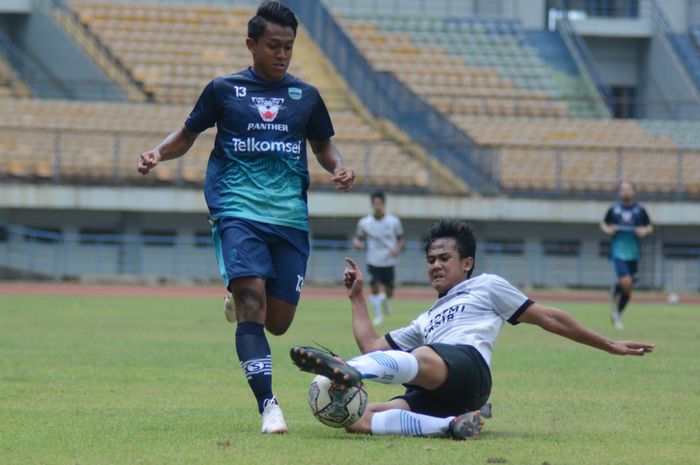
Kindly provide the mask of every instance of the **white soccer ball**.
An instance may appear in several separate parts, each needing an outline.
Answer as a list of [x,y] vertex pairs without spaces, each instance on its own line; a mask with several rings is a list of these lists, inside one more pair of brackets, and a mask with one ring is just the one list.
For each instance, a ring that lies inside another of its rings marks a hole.
[[366,409],[367,403],[367,394],[362,383],[358,386],[346,389],[339,388],[329,379],[318,374],[311,382],[308,393],[308,403],[314,416],[322,423],[327,426],[337,428],[347,427],[358,421]]
[[671,293],[668,295],[667,302],[672,305],[679,303],[679,295],[676,293]]

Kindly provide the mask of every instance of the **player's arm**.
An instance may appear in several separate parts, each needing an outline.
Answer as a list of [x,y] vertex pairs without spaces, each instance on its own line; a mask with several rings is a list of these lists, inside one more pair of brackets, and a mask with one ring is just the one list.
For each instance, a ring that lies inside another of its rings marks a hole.
[[353,244],[353,247],[358,250],[362,250],[365,248],[365,244],[361,237],[357,237],[359,236],[354,236],[352,240]]
[[157,166],[159,162],[174,159],[182,156],[188,151],[198,137],[199,133],[191,130],[183,127],[167,136],[153,149],[142,153],[139,157],[137,170],[143,174],[148,174],[150,170]]
[[365,231],[362,224],[362,218],[357,224],[355,235],[352,240],[353,247],[357,250],[364,250],[366,246],[365,242],[366,238]]
[[649,224],[648,225],[636,227],[634,232],[637,237],[641,239],[653,233],[653,225]]
[[612,341],[583,326],[567,313],[557,308],[545,306],[534,302],[518,317],[517,321],[536,325],[547,331],[554,333],[580,343],[617,355],[635,355],[640,356],[652,351],[655,345],[630,341]]
[[332,180],[338,190],[346,192],[352,188],[355,178],[355,174],[352,168],[344,166],[338,150],[334,143],[329,139],[323,140],[309,140],[309,143],[320,165],[327,171],[333,175]]
[[399,256],[403,250],[405,245],[405,240],[404,236],[398,236],[396,246],[391,250],[391,254],[394,256]]
[[348,296],[351,302],[352,310],[352,319],[354,336],[359,349],[363,354],[366,353],[379,350],[386,350],[391,348],[385,337],[377,334],[370,319],[365,298],[363,294],[363,274],[356,262],[352,259],[345,257],[348,265],[345,269],[343,277]]
[[600,224],[600,228],[606,235],[610,235],[610,236],[614,235],[617,231],[617,226],[614,224],[609,224],[605,222],[601,222]]
[[619,229],[615,223],[613,208],[612,207],[608,209],[603,220],[599,225],[601,230],[607,235],[613,236]]
[[637,227],[634,232],[637,237],[641,239],[653,233],[654,228],[645,209],[642,209],[641,226]]

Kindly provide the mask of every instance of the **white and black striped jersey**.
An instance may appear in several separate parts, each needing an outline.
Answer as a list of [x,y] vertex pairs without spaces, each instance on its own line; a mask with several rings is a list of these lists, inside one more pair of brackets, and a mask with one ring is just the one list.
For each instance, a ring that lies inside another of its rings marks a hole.
[[418,346],[435,343],[442,343],[458,345],[470,345],[476,348],[490,367],[492,349],[500,330],[506,321],[516,325],[518,317],[534,302],[503,278],[492,274],[483,274],[458,284],[437,300],[429,310],[421,314],[408,326],[389,332],[385,338],[394,349],[410,350]]

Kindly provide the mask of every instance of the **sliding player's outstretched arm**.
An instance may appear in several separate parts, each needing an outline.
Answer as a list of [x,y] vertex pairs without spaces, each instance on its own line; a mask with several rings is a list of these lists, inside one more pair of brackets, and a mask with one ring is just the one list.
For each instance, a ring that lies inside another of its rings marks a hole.
[[348,296],[351,302],[352,308],[352,319],[354,336],[357,344],[362,354],[374,351],[391,349],[385,337],[377,334],[370,319],[365,298],[363,294],[363,274],[356,262],[352,259],[345,257],[348,264],[344,271],[343,277]]
[[167,136],[158,146],[153,149],[140,154],[137,168],[139,172],[145,175],[162,161],[174,159],[184,155],[191,147],[200,133],[191,130],[183,127]]
[[518,319],[519,322],[534,324],[548,331],[562,336],[583,344],[597,348],[616,355],[632,355],[641,356],[652,351],[656,345],[631,341],[616,341],[610,340],[600,335],[580,324],[571,316],[562,310],[552,307],[547,307],[534,302]]

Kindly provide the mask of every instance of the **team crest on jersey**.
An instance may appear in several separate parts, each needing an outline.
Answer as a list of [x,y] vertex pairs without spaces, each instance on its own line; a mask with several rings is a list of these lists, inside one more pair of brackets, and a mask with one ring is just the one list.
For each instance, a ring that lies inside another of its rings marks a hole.
[[300,88],[290,87],[288,90],[289,97],[293,99],[294,100],[300,100],[302,97],[302,91]]
[[281,109],[285,98],[271,98],[253,97],[252,100],[255,105],[262,119],[266,122],[273,122],[276,118],[280,109]]

